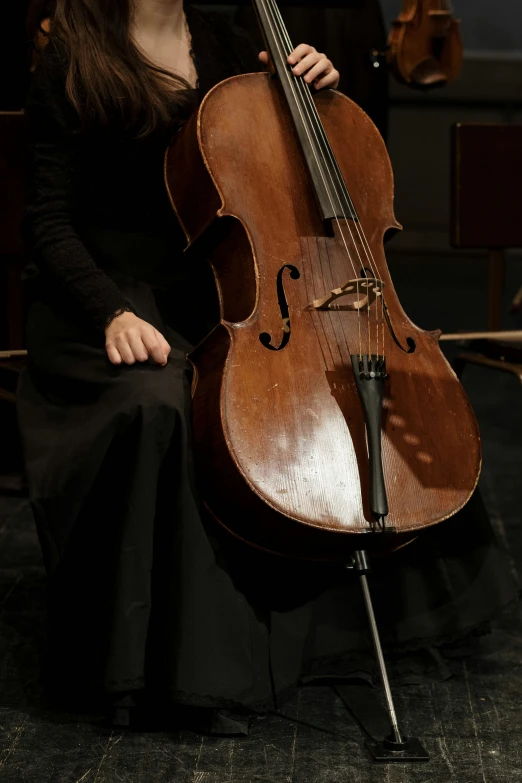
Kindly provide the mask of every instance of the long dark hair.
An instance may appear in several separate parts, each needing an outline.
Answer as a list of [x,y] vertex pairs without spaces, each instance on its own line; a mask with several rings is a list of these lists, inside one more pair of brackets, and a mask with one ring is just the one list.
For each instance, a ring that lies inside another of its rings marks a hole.
[[174,108],[190,105],[193,99],[193,91],[184,79],[153,64],[136,46],[130,34],[132,0],[32,0],[28,19],[29,33],[32,41],[41,36],[42,21],[50,19],[50,38],[56,38],[65,45],[68,56],[66,87],[67,96],[78,113],[82,126],[87,127],[93,124],[106,125],[115,117],[121,117],[127,127],[132,127],[138,136],[144,136],[169,124]]

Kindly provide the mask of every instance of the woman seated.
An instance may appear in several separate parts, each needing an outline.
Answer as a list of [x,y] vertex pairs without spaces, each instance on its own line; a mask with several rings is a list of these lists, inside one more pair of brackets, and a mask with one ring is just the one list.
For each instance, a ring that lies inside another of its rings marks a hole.
[[[47,41],[36,68],[27,107],[30,153],[26,233],[33,252],[24,277],[30,301],[27,330],[30,365],[19,386],[19,411],[33,509],[48,575],[50,635],[48,681],[53,694],[67,695],[72,709],[106,695],[116,709],[115,722],[127,722],[135,706],[194,707],[201,727],[225,732],[248,730],[244,715],[262,711],[304,679],[373,670],[373,657],[357,586],[341,567],[284,561],[254,552],[231,539],[206,518],[197,493],[192,458],[189,351],[219,317],[212,277],[203,265],[184,259],[184,236],[169,203],[163,180],[163,156],[172,136],[213,86],[232,75],[262,69],[268,62],[267,53],[258,54],[244,34],[219,15],[202,12],[178,0],[54,0],[35,18],[51,20],[42,27]],[[375,582],[377,611],[389,650],[440,646],[479,628],[512,599],[515,589],[477,495],[457,517],[437,527],[379,567]],[[293,71],[319,90],[337,86],[339,75],[330,61],[309,45],[300,45],[289,58]]]

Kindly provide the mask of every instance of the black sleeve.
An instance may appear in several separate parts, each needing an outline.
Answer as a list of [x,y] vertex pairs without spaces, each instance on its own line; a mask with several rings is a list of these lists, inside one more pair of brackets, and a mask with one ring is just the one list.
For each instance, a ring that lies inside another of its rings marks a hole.
[[66,60],[61,48],[51,39],[34,76],[26,107],[28,142],[27,180],[25,232],[36,263],[45,274],[59,297],[66,297],[69,305],[78,310],[95,330],[102,330],[119,311],[133,310],[116,285],[96,264],[78,235],[75,225],[77,221],[75,175],[77,169],[78,139],[74,132],[79,120],[65,94]]

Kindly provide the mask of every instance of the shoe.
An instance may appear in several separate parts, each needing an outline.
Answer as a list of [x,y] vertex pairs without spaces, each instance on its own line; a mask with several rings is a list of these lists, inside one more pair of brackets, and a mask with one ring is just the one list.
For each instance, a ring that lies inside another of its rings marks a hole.
[[111,707],[109,715],[109,721],[114,728],[122,728],[127,729],[134,725],[137,705],[136,697],[137,691],[130,691],[112,695],[111,703]]
[[130,728],[131,724],[131,707],[125,707],[117,706],[112,708],[111,725],[115,728]]

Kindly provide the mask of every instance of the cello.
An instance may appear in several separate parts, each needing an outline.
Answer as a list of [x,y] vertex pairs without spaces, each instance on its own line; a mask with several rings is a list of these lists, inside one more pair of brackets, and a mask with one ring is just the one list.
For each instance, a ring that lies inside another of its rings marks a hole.
[[445,86],[457,78],[462,67],[463,51],[460,29],[460,20],[453,18],[449,0],[404,0],[404,6],[398,18],[393,22],[388,41],[387,61],[397,79],[404,84],[422,89]]
[[404,739],[397,723],[367,584],[368,551],[390,551],[404,545],[426,528],[450,517],[466,504],[477,484],[482,459],[477,423],[463,388],[438,347],[439,332],[424,332],[408,319],[395,292],[384,255],[383,238],[387,231],[401,229],[393,214],[393,175],[385,144],[372,122],[356,104],[332,89],[314,95],[302,78],[294,76],[286,59],[293,48],[275,0],[253,0],[273,63],[273,73],[240,74],[215,86],[175,138],[165,157],[165,179],[171,203],[187,238],[187,251],[206,255],[214,272],[221,310],[220,322],[190,356],[194,368],[193,401],[195,444],[202,495],[211,514],[236,537],[260,549],[289,557],[342,562],[359,573],[385,688],[392,735],[374,751],[404,761],[425,758],[421,747]]

